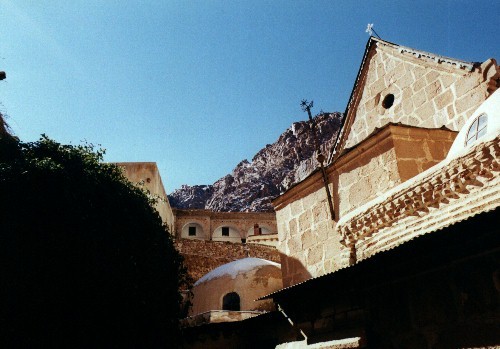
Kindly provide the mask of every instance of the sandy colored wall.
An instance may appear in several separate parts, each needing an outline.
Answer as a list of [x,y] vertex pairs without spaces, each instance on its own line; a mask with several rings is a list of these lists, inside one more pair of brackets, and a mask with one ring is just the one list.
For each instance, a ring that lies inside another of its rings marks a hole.
[[[278,234],[279,240],[277,248],[281,255],[281,261],[284,287],[289,286],[308,279],[312,276],[322,275],[339,268],[341,261],[342,246],[335,230],[335,222],[331,220],[327,200],[326,192],[319,174],[308,180],[314,184],[293,201],[276,210],[278,225]],[[332,184],[329,189],[332,190]]]
[[[460,68],[459,64],[449,63],[435,59],[416,55],[411,52],[402,52],[401,48],[396,48],[378,43],[376,49],[372,51],[363,76],[360,82],[364,87],[361,91],[361,96],[356,96],[357,101],[357,107],[351,108],[350,113],[355,113],[355,119],[346,143],[345,148],[351,148],[365,139],[376,129],[390,122],[426,128],[439,128],[444,126],[453,131],[459,131],[471,114],[497,87],[491,82],[500,76],[496,61],[491,59],[476,67],[471,71],[467,68]],[[395,98],[393,107],[386,109],[382,106],[383,99],[389,94],[393,94]]]
[[403,126],[387,125],[384,129],[358,145],[355,149],[341,157],[334,166],[334,183],[339,183],[335,186],[334,195],[335,207],[338,218],[382,194],[442,161],[446,156],[456,136],[456,132],[437,129],[425,129]]
[[190,312],[190,316],[212,310],[222,310],[222,302],[224,295],[235,291],[240,297],[240,311],[250,310],[273,310],[274,306],[272,300],[260,301],[254,301],[260,297],[266,295],[282,288],[281,276],[281,272],[279,268],[275,266],[263,266],[261,268],[237,275],[234,279],[227,275],[196,285],[193,289],[193,305]]
[[124,170],[124,174],[129,180],[129,181],[146,189],[154,196],[158,199],[158,202],[155,206],[163,221],[169,228],[170,232],[174,232],[174,215],[168,200],[162,180],[158,169],[156,163],[152,162],[125,162],[115,164]]
[[277,250],[273,247],[264,246],[253,244],[235,244],[227,242],[220,242],[203,240],[183,239],[177,239],[174,244],[183,257],[190,277],[195,281],[212,270],[224,264],[246,257],[253,257],[260,258],[280,263],[280,256]]
[[[255,223],[262,227],[264,232],[271,234],[275,234],[277,230],[275,213],[261,212],[215,212],[208,210],[174,210],[174,214],[176,218],[175,225],[176,236],[184,238],[192,238],[187,235],[186,227],[191,224],[198,224],[204,232],[195,238],[199,239],[236,242],[241,243],[241,239],[244,239],[253,234],[253,228]],[[230,227],[230,237],[225,237],[221,236],[221,227]]]
[[337,160],[335,164],[327,169],[335,213],[335,220],[331,220],[322,177],[317,173],[295,187],[284,196],[275,202],[277,215],[279,241],[277,247],[281,255],[283,282],[286,287],[310,278],[320,276],[348,265],[352,252],[340,242],[340,234],[336,229],[336,221],[351,211],[382,195],[389,190],[422,172],[444,159],[456,136],[455,132],[436,129],[422,129],[404,126],[389,125]]

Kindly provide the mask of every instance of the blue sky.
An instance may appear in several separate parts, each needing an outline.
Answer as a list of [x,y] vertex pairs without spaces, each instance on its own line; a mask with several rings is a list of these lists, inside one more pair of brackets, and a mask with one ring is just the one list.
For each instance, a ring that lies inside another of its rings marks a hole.
[[344,111],[368,38],[365,28],[369,22],[383,39],[402,45],[468,61],[483,61],[491,57],[500,59],[498,33],[499,1],[354,1],[237,1],[206,0],[202,1],[122,1],[102,0],[44,1],[0,0],[0,70],[7,71],[7,80],[0,82],[0,111],[6,115],[15,134],[25,141],[37,140],[42,132],[59,142],[77,144],[84,140],[107,149],[106,161],[157,161],[168,193],[184,184],[209,184],[228,173],[243,159],[251,159],[259,149],[272,142],[293,122],[306,119],[299,106],[301,99],[314,99],[315,111]]

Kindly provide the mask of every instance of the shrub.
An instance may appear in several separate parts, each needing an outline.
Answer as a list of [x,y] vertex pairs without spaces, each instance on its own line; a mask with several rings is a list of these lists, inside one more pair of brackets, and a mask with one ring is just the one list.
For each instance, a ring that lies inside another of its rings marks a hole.
[[175,249],[170,235],[145,193],[127,181],[117,166],[102,163],[103,152],[90,145],[62,145],[44,136],[38,142],[24,143],[9,136],[0,136],[0,310],[0,347],[129,348],[133,347],[144,348],[171,347],[178,342],[178,320],[180,305],[179,286],[185,275],[181,257]]

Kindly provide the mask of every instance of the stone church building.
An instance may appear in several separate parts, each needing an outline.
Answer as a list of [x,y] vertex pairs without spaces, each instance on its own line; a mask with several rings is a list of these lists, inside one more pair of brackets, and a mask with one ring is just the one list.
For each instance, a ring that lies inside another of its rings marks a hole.
[[408,48],[372,37],[368,41],[346,110],[343,128],[330,154],[327,169],[327,185],[333,199],[334,215],[330,214],[324,182],[320,172],[316,171],[275,200],[279,240],[277,247],[281,255],[281,266],[284,288],[260,299],[272,299],[302,334],[302,341],[280,345],[279,348],[456,348],[491,347],[500,345],[500,231],[498,227],[500,198],[500,92],[494,93],[500,85],[500,68],[492,58],[482,63],[470,63]]

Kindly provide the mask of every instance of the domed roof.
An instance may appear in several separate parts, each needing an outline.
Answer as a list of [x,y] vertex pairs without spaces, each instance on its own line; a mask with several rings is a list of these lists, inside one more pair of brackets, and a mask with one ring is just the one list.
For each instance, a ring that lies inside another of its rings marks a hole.
[[222,265],[206,274],[201,278],[195,282],[194,286],[204,283],[213,279],[216,279],[227,275],[233,279],[235,279],[239,274],[243,274],[249,272],[253,270],[259,269],[265,266],[273,266],[278,268],[282,268],[280,264],[268,260],[257,258],[250,257],[241,259]]
[[[260,311],[267,311],[274,310],[274,305],[272,301],[268,300],[256,301],[258,298],[282,288],[282,281],[281,268],[280,264],[263,259],[257,258],[244,258],[223,265],[206,274],[195,283],[192,289],[192,306],[190,310],[191,315],[199,314],[216,310]],[[227,302],[229,296],[240,300],[235,302],[235,306],[229,306]]]
[[[483,102],[469,118],[458,134],[447,156],[447,159],[455,158],[465,154],[468,150],[470,148],[480,142],[488,141],[498,136],[500,129],[500,90],[496,90],[487,100]],[[479,138],[475,141],[470,143],[466,142],[471,127],[480,115],[487,115],[485,131],[484,135]]]

